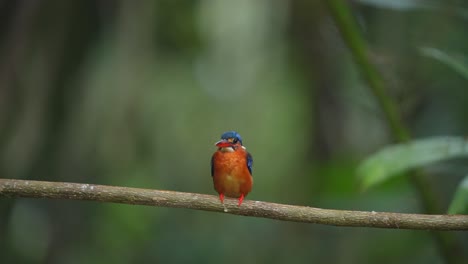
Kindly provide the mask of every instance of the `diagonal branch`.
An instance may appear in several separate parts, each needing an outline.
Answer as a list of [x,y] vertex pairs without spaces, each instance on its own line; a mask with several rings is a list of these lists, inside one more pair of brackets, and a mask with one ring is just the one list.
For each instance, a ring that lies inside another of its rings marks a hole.
[[[368,88],[374,95],[387,120],[389,126],[393,135],[397,141],[406,142],[411,139],[410,133],[404,124],[401,116],[395,103],[387,94],[385,90],[385,84],[382,76],[371,62],[367,53],[368,48],[361,34],[356,20],[353,16],[349,7],[344,0],[330,0],[326,2],[344,40],[348,46],[357,64],[368,83]],[[463,246],[452,233],[447,233],[433,232],[439,247],[438,247],[445,259],[446,263],[466,263],[466,257],[463,250]],[[413,185],[420,195],[422,204],[427,212],[433,214],[442,211],[438,203],[437,198],[429,182],[423,177],[423,173],[419,170],[415,170],[409,177]]]
[[220,203],[216,196],[191,193],[133,188],[75,183],[18,180],[8,179],[0,179],[0,197],[15,197],[84,200],[102,202],[182,208],[218,212],[225,212],[231,214],[274,219],[279,220],[339,226],[358,227],[369,227],[403,229],[440,230],[468,230],[468,215],[434,215],[355,211],[322,209],[311,207],[280,204],[256,201],[245,201],[239,209],[236,205],[236,201],[232,199],[225,199],[226,210]]

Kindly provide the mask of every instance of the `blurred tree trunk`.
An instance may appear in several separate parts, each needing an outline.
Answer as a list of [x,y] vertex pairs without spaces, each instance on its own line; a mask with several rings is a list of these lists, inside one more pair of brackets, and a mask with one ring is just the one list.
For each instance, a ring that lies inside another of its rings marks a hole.
[[342,102],[338,96],[339,81],[335,76],[340,76],[339,60],[339,52],[342,47],[338,45],[330,32],[336,32],[334,26],[327,18],[325,7],[320,1],[290,1],[290,30],[293,41],[293,56],[302,67],[303,74],[307,79],[307,91],[309,102],[309,120],[304,120],[304,124],[310,124],[312,133],[305,143],[308,147],[305,164],[312,164],[306,171],[306,178],[310,182],[304,185],[303,193],[307,194],[307,202],[316,201],[325,179],[319,176],[320,168],[333,158],[337,149],[341,149],[344,130],[344,116]]
[[[33,29],[33,24],[38,13],[39,1],[2,1],[0,4],[0,14],[2,18],[2,25],[0,29],[0,34],[4,43],[0,48],[0,52],[2,60],[0,60],[0,162],[0,176],[7,177],[11,176],[6,169],[5,165],[5,146],[12,135],[13,129],[20,121],[19,117],[21,110],[24,106],[21,96],[22,92],[18,84],[21,77],[20,68],[31,42],[29,38]],[[12,210],[15,205],[15,200],[1,200],[0,206],[0,246],[3,250],[2,261],[11,262],[15,259],[8,240],[7,231],[9,227],[9,221]]]

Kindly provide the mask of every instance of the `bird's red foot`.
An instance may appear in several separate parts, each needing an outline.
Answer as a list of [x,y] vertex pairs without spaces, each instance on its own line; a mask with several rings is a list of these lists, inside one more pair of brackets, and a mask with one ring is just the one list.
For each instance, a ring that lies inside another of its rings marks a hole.
[[222,193],[219,194],[219,198],[222,204],[223,202],[224,204],[224,194]]
[[241,194],[241,195],[238,200],[238,207],[240,207],[244,199],[244,194]]

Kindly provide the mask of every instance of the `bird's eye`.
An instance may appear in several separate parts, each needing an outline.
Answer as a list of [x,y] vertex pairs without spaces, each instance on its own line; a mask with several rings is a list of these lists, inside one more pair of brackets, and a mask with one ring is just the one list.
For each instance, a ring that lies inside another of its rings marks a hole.
[[235,143],[239,142],[238,141],[238,139],[237,138],[233,138],[232,142]]

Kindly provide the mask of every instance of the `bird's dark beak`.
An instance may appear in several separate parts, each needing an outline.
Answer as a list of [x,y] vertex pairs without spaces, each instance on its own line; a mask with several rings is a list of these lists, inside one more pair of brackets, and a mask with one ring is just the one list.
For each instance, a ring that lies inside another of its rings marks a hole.
[[225,139],[223,139],[215,143],[216,146],[220,148],[228,147],[232,146],[232,143]]

